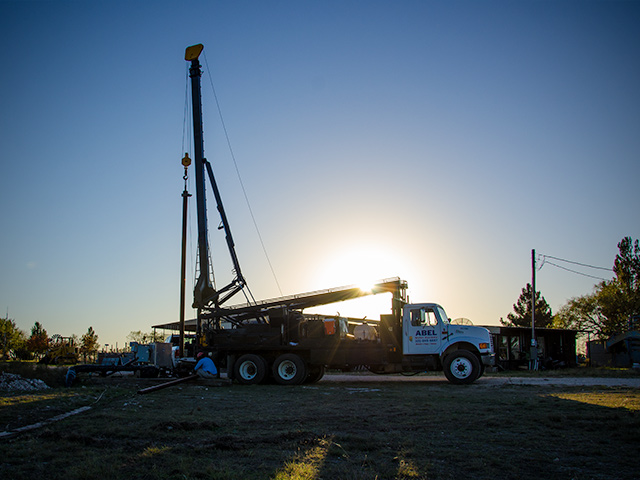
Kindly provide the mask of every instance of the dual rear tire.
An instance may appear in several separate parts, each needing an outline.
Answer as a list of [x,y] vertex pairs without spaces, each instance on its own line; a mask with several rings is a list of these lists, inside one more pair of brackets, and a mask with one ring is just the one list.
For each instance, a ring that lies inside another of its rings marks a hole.
[[[271,368],[271,375],[276,383],[283,385],[297,385],[307,382],[316,382],[324,375],[324,367],[321,366],[308,368],[306,362],[299,356],[295,354],[282,354],[276,358]],[[269,369],[268,364],[264,357],[256,354],[244,354],[238,358],[233,367],[234,378],[241,384],[248,385],[264,383],[269,379]]]
[[250,385],[263,383],[266,379],[268,366],[266,360],[261,356],[253,354],[244,354],[234,364],[233,369],[234,377],[238,383],[245,385]]
[[275,382],[281,385],[296,385],[301,384],[307,379],[307,367],[304,361],[296,354],[283,354],[278,357],[273,364],[272,369],[272,374]]

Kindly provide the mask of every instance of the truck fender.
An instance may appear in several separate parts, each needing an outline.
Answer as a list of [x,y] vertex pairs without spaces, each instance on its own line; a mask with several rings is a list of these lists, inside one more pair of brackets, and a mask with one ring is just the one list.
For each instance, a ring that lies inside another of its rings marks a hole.
[[462,349],[467,350],[473,352],[477,357],[481,356],[476,346],[472,342],[472,338],[457,338],[455,343],[447,345],[446,347],[440,355],[442,361],[449,353],[453,351]]

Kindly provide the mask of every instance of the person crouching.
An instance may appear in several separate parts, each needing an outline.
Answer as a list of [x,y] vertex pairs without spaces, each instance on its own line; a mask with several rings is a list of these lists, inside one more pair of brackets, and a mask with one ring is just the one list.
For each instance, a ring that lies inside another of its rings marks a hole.
[[207,356],[204,352],[200,351],[196,356],[197,362],[194,368],[194,372],[198,374],[202,378],[206,379],[210,379],[217,378],[217,369],[212,359]]

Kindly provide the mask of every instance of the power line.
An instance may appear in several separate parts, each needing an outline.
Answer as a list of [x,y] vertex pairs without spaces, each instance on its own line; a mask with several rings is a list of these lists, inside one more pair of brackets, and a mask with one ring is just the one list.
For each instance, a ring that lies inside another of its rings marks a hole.
[[[545,263],[570,272],[573,273],[587,277],[599,280],[606,281],[606,279],[599,277],[587,274],[558,265],[552,262],[545,262]],[[550,258],[554,258],[552,257],[547,257]],[[573,263],[575,262],[571,262],[569,263]]]
[[[582,263],[568,260],[548,255],[542,255],[543,259],[543,263],[544,263],[544,259],[548,258],[563,262],[569,263],[585,267],[601,270],[608,271],[612,271],[612,268],[608,268],[595,266]],[[551,265],[551,262],[547,262],[550,263]]]

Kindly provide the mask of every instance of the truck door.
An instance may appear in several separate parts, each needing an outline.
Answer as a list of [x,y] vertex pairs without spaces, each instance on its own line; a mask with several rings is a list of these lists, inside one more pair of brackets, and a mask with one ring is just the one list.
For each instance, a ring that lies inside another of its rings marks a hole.
[[439,311],[436,307],[421,305],[407,305],[404,310],[403,327],[403,349],[405,354],[435,354],[439,353],[443,335],[447,334],[448,323],[441,320]]

